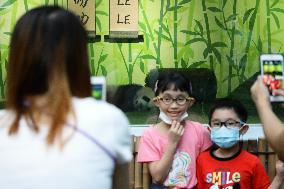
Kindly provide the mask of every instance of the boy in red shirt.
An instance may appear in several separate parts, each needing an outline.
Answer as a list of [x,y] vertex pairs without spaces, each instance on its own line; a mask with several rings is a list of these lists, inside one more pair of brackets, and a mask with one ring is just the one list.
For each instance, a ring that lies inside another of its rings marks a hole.
[[278,161],[276,165],[276,175],[272,183],[270,184],[269,178],[260,160],[255,156],[241,149],[239,142],[240,135],[244,135],[248,129],[248,125],[245,123],[247,119],[247,112],[244,106],[239,101],[230,99],[221,99],[214,105],[209,114],[209,128],[211,132],[211,139],[219,148],[209,151],[201,153],[197,160],[197,177],[198,181],[197,188],[201,189],[275,189],[280,188],[284,180],[284,165],[282,162]]

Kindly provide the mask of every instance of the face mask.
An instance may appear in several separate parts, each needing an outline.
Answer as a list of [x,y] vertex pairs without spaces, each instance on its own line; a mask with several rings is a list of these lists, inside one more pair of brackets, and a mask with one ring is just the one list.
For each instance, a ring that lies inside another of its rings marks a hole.
[[[164,122],[167,124],[171,125],[171,124],[173,120],[167,116],[164,112],[160,110],[159,118]],[[188,113],[186,112],[182,113],[184,114],[177,120],[181,122],[182,121],[187,117],[188,117]]]
[[216,129],[211,129],[211,140],[217,145],[222,148],[229,148],[233,146],[238,142],[239,138],[239,133],[240,129],[237,128],[233,129],[228,129],[227,127],[223,126],[220,128]]

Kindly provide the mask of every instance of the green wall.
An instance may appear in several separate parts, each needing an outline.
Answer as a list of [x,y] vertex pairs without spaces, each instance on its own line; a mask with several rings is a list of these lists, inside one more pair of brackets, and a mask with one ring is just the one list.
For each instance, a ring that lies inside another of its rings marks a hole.
[[[105,75],[109,84],[125,84],[132,83],[143,84],[147,73],[153,68],[162,67],[176,67],[181,68],[202,67],[214,70],[218,81],[218,96],[226,96],[238,86],[259,70],[259,63],[258,58],[261,53],[283,53],[284,34],[282,20],[284,20],[284,0],[278,0],[164,0],[139,0],[139,34],[144,35],[144,43],[118,43],[98,42],[89,44],[90,65],[93,75]],[[0,60],[1,64],[0,77],[0,98],[4,98],[4,88],[5,84],[7,56],[9,48],[8,46],[11,32],[16,21],[24,12],[36,6],[46,4],[56,4],[66,7],[67,0],[0,0]],[[108,0],[97,0],[97,35],[108,35]]]

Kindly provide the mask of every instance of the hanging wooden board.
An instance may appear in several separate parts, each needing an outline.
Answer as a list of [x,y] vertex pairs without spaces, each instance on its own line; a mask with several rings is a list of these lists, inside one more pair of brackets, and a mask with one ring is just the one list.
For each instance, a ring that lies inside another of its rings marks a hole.
[[110,11],[109,22],[110,29],[109,37],[112,38],[138,38],[138,29],[139,29],[138,25],[139,13],[138,4],[138,0],[110,0],[109,3],[110,7]]
[[74,13],[78,16],[85,27],[89,35],[93,36],[94,37],[96,33],[96,23],[95,4],[95,0],[68,0],[68,10],[72,11]]

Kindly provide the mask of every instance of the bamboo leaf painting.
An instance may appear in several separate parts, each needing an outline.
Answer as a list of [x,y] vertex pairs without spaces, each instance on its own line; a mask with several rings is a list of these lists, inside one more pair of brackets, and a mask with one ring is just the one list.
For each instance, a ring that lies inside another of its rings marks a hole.
[[144,55],[140,57],[143,59],[156,59],[154,56],[150,55]]
[[177,4],[180,5],[180,6],[190,2],[193,0],[183,0]]
[[143,60],[140,58],[140,69],[144,74],[145,72],[145,68]]
[[[284,53],[284,30],[283,26],[284,14],[283,1],[277,0],[253,0],[249,1],[237,0],[153,0],[139,0],[139,35],[143,37],[144,42],[136,43],[109,43],[103,40],[99,42],[88,44],[91,74],[106,76],[110,84],[143,84],[146,76],[152,68],[209,68],[215,72],[219,88],[217,96],[226,96],[259,70],[259,65],[254,64],[261,53]],[[2,65],[0,78],[1,98],[5,98],[2,92],[2,84],[5,85],[6,68],[5,66],[8,56],[11,33],[17,18],[26,11],[38,5],[57,4],[63,7],[67,5],[67,0],[1,0],[0,5],[0,61]],[[108,34],[109,2],[102,0],[96,0],[96,18],[97,34],[102,36]]]
[[245,23],[248,19],[251,14],[255,9],[256,8],[250,8],[252,9],[248,9],[245,13],[243,17],[243,23]]
[[216,7],[208,7],[208,11],[209,10],[213,12],[221,12],[223,11]]
[[194,62],[189,66],[187,67],[190,68],[194,68],[199,67],[206,63],[208,61],[197,61],[199,62]]

